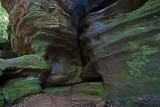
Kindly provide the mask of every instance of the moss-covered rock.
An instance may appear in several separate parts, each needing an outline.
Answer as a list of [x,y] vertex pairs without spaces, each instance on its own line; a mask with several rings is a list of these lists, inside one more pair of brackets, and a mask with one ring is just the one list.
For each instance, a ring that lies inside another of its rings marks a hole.
[[46,61],[42,56],[43,55],[31,54],[30,55],[26,55],[19,57],[5,60],[1,59],[0,60],[0,70],[5,70],[5,69],[14,67],[17,68],[32,69],[48,69],[49,66],[48,65]]
[[103,97],[104,93],[104,87],[102,83],[98,82],[97,83],[95,82],[92,82],[88,83],[84,83],[78,84],[73,86],[73,91],[72,89],[73,92],[71,93],[76,94],[82,94],[91,95]]
[[30,55],[25,55],[20,57],[9,59],[3,60],[5,59],[0,59],[0,74],[1,76],[4,72],[5,69],[5,71],[6,76],[7,75],[11,75],[9,77],[13,76],[14,74],[14,77],[18,77],[15,75],[19,75],[19,77],[25,77],[30,76],[42,79],[45,78],[46,74],[48,74],[49,68],[49,66],[46,61],[42,56],[43,55],[32,54]]
[[33,77],[29,77],[27,78],[19,78],[8,81],[5,85],[3,89],[3,93],[4,97],[7,102],[11,102],[11,103],[17,100],[22,98],[23,97],[31,94],[35,94],[41,91],[40,83],[39,79]]
[[62,86],[64,87],[55,87],[47,88],[43,91],[45,91],[45,93],[55,95],[68,95],[72,94],[72,90],[71,86],[65,86],[67,87]]
[[0,77],[2,75],[4,70],[9,67],[9,65],[5,63],[5,61],[6,60],[0,59]]
[[45,59],[41,56],[43,55],[33,54],[29,54],[31,55],[25,55],[14,59],[10,59],[6,60],[8,63],[9,64],[13,67],[22,68],[37,69],[48,69],[48,64],[47,64]]
[[77,94],[92,95],[102,97],[104,97],[104,88],[102,83],[98,82],[88,82],[86,83],[82,83],[71,86],[69,86],[55,87],[47,88],[43,91],[46,91],[44,92],[48,94],[59,95],[66,95]]

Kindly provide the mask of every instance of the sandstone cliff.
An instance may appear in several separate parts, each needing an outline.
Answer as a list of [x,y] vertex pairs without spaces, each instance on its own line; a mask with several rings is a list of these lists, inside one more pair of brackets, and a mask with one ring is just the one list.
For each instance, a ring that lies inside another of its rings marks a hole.
[[[99,96],[103,96],[105,101],[104,107],[130,107],[141,106],[157,107],[160,105],[159,94],[160,78],[159,74],[160,67],[160,46],[159,42],[160,38],[160,30],[159,26],[160,22],[160,0],[1,0],[2,5],[8,11],[11,28],[11,36],[10,38],[11,44],[2,42],[0,48],[3,52],[5,48],[10,49],[10,57],[6,57],[2,56],[0,60],[1,83],[2,91],[2,98],[10,104],[25,96],[37,93],[45,92],[43,93],[51,93],[55,95],[73,94],[77,93],[88,94]],[[2,99],[2,106],[4,102]]]

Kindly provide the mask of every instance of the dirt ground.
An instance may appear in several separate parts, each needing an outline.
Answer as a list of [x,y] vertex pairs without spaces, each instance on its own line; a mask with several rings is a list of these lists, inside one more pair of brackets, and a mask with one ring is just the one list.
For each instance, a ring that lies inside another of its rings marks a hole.
[[103,107],[101,106],[102,102],[101,98],[96,97],[92,96],[77,95],[63,96],[55,96],[46,94],[42,94],[40,95],[36,95],[29,97],[25,98],[23,101],[18,104],[10,106],[5,106],[8,107]]

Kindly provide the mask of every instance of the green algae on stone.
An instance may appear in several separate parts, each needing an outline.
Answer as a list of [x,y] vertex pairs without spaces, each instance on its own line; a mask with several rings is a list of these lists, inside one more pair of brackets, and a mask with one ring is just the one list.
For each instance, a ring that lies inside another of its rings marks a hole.
[[[43,55],[35,54],[31,54],[29,55],[25,55],[20,57],[9,59],[5,59],[7,60],[0,59],[0,75],[2,75],[4,70],[8,68],[17,67],[15,68],[26,69],[48,69],[49,67],[49,66],[46,61],[42,56]],[[21,69],[20,73],[22,71]],[[19,72],[18,70],[17,72]]]
[[7,102],[13,102],[21,98],[31,94],[35,94],[41,91],[40,83],[39,79],[33,77],[29,77],[27,78],[19,78],[11,80],[5,84],[4,88],[3,89],[3,93],[4,97]]
[[19,60],[18,58],[16,63],[15,64],[13,60],[12,68],[13,67],[23,68],[36,69],[48,69],[49,66],[48,65],[46,61],[42,56],[43,55],[35,54],[29,54],[31,55],[26,55],[19,57]]
[[159,11],[160,7],[160,1],[158,0],[150,0],[140,8],[130,13],[129,13],[122,17],[118,19],[114,19],[111,24],[110,22],[108,25],[109,29],[110,28],[121,24],[124,23],[131,21],[135,19],[137,19],[148,15],[154,12],[154,13]]
[[0,77],[2,75],[4,70],[10,66],[8,63],[7,65],[3,59],[0,59]]
[[64,95],[79,94],[90,95],[104,97],[104,88],[102,83],[80,83],[82,84],[77,84],[73,86],[68,86],[58,87],[54,87],[48,88],[43,91],[46,91],[44,92],[48,94],[59,95]]
[[97,83],[99,82],[95,83],[97,82],[93,83],[86,83],[78,84],[74,86],[73,87],[73,94],[81,94],[92,95],[97,96],[104,97],[104,87],[102,83]]
[[140,46],[136,43],[132,42],[129,42],[130,50],[132,51],[132,55],[131,56],[127,62],[127,64],[130,69],[129,71],[130,75],[138,76],[141,75],[141,72],[144,71],[144,67],[150,60],[149,61],[149,56],[155,53],[156,53],[156,49],[147,45]]
[[123,32],[118,32],[110,37],[110,39],[109,43],[113,43],[117,41],[119,41],[126,38],[133,37],[137,37],[137,34],[141,34],[144,33],[149,32],[155,29],[160,29],[159,25],[155,26],[143,26],[143,27],[139,25],[140,26],[135,26],[133,27],[132,25],[132,28],[128,28]]
[[64,86],[66,87],[62,86],[64,87],[55,87],[47,88],[43,91],[45,91],[45,93],[55,95],[68,95],[72,94],[72,90],[71,86]]
[[43,52],[47,51],[47,49],[50,44],[50,43],[45,42],[36,40],[31,42],[34,42],[32,43],[32,47],[35,51],[36,52]]

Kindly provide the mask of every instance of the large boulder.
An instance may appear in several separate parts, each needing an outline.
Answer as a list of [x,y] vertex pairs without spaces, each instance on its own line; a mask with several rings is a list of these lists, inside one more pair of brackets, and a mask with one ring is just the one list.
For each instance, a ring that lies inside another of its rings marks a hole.
[[19,100],[24,97],[28,95],[30,95],[38,93],[41,91],[40,82],[38,78],[30,77],[26,77],[28,78],[19,78],[8,81],[3,88],[3,94],[5,99],[8,103],[12,103],[18,100]]
[[44,92],[47,94],[57,96],[65,96],[73,94],[72,93],[72,87],[70,86],[62,86],[60,87],[50,87],[45,89]]
[[23,55],[25,56],[9,59],[0,59],[0,70],[2,75],[3,73],[6,77],[6,79],[17,77],[26,77],[30,76],[41,79],[42,80],[48,75],[49,71],[49,66],[46,61],[42,55],[35,54],[31,54],[29,55]]

